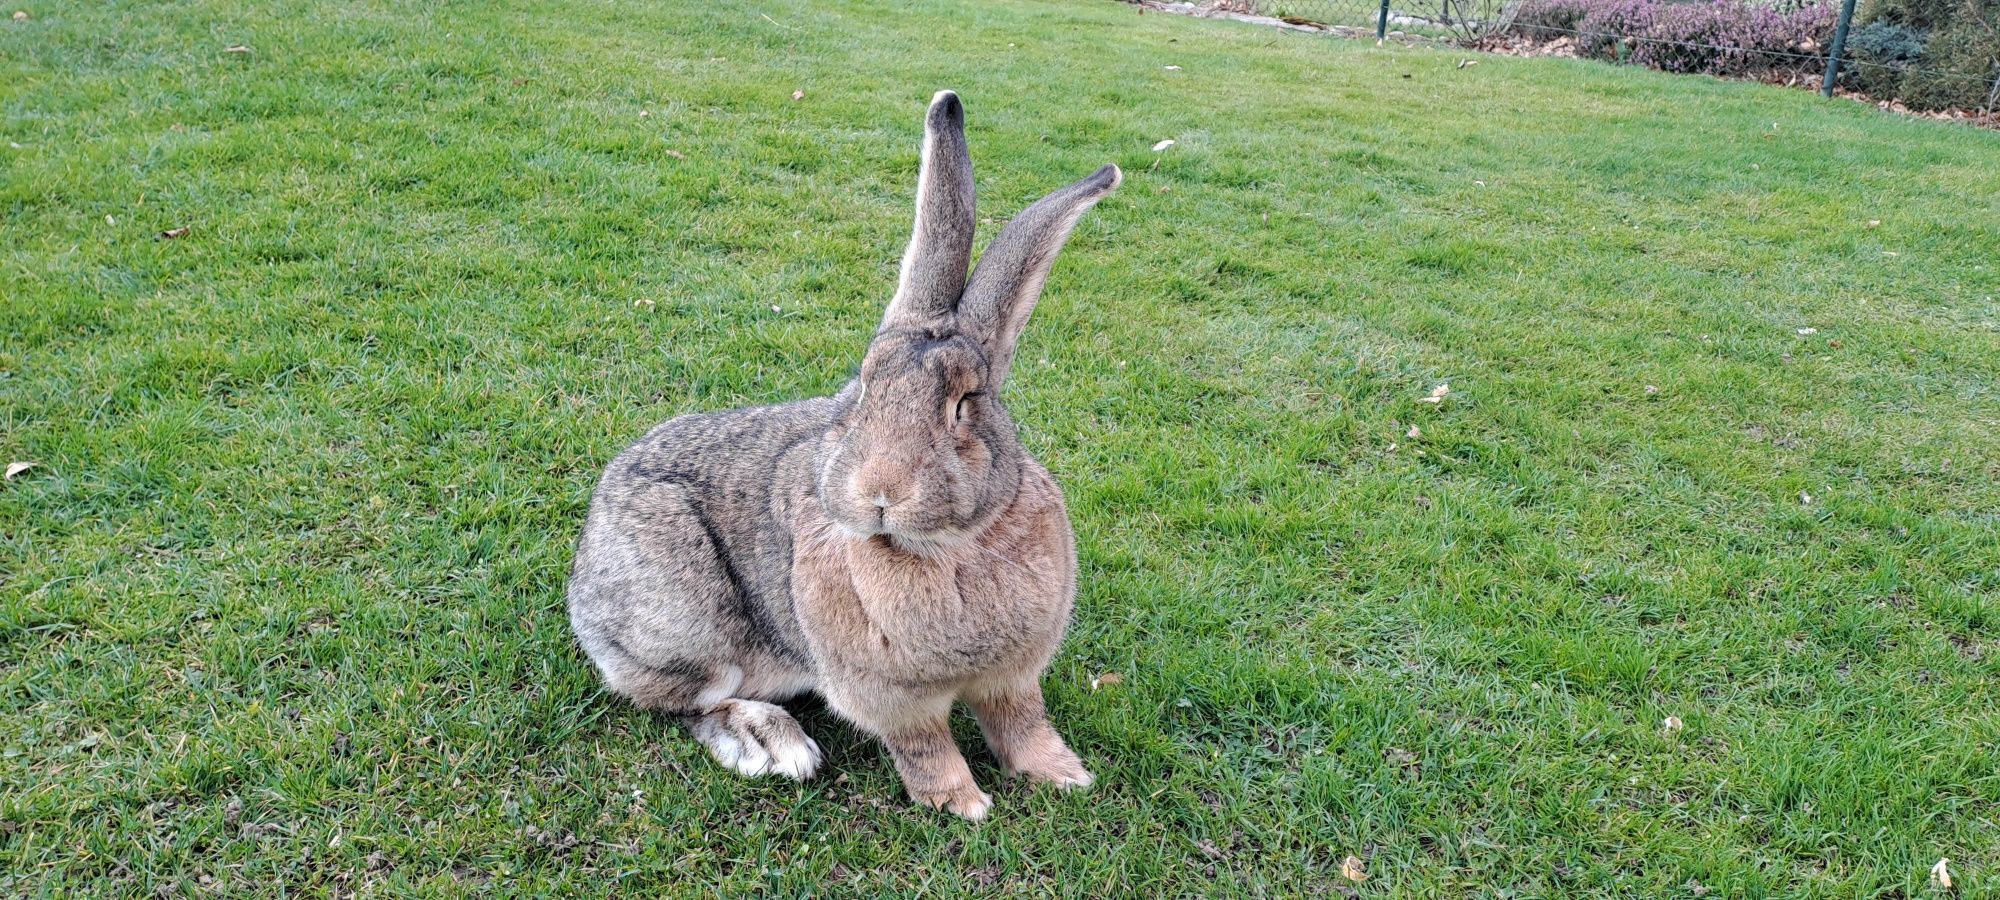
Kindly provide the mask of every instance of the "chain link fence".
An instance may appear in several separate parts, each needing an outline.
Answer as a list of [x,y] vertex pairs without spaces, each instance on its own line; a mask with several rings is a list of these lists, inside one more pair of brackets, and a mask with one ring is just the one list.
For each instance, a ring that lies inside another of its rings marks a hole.
[[1860,0],[1796,0],[1214,0],[1213,7],[1305,24],[1372,30],[1378,36],[1444,40],[1510,53],[1577,56],[1648,66],[1666,71],[1746,78],[1782,83],[1813,83],[1829,95],[1838,91],[1917,111],[1933,111],[2000,124],[2000,0]]

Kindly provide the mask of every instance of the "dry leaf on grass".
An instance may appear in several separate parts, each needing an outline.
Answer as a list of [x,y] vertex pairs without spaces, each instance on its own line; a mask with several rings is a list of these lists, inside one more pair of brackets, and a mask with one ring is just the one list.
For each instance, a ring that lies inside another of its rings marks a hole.
[[230,54],[249,54],[253,52],[250,47],[243,45],[233,45],[225,48],[222,52]]
[[803,99],[805,95],[804,90],[795,90],[792,94],[792,98],[795,102]]
[[1670,715],[1664,719],[1662,724],[1664,733],[1670,735],[1681,731],[1684,727],[1684,723],[1682,719],[1677,716]]
[[188,225],[161,231],[158,236],[161,239],[168,240],[177,239],[185,236],[192,230]]
[[1948,890],[1953,888],[1953,880],[1948,867],[1949,858],[1942,858],[1931,868],[1930,873],[1932,881],[1942,888]]
[[1090,683],[1092,691],[1096,691],[1103,687],[1115,686],[1123,682],[1122,676],[1115,672],[1107,672],[1092,678]]
[[11,463],[6,467],[4,476],[5,480],[12,480],[17,476],[31,469],[39,466],[39,463],[28,461],[16,461]]
[[1364,870],[1362,861],[1358,856],[1350,855],[1343,860],[1341,867],[1341,873],[1344,878],[1357,883],[1367,881],[1369,876]]
[[687,157],[681,152],[676,150],[668,149],[664,153],[670,157],[677,160],[683,160]]
[[1419,402],[1437,404],[1441,404],[1444,398],[1450,393],[1451,389],[1449,383],[1442,383],[1432,389],[1428,395],[1419,399]]
[[1871,229],[1878,228],[1881,224],[1881,220],[1876,219],[1872,219],[1867,222],[1867,227]]
[[1421,437],[1422,433],[1420,427],[1416,425],[1412,425],[1406,434],[1406,437],[1410,439],[1417,439]]
[[24,10],[20,10],[13,13],[12,19],[17,22],[26,21],[30,18],[29,14]]

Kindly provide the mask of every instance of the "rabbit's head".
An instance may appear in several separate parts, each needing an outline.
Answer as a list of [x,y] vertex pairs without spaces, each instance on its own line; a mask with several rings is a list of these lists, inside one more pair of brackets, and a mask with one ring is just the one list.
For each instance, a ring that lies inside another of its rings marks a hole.
[[1015,498],[1026,457],[1000,396],[1019,339],[1059,251],[1083,213],[1118,185],[1123,175],[1113,164],[1036,202],[1002,229],[967,279],[976,220],[972,169],[965,141],[963,109],[956,95],[946,90],[935,95],[927,113],[913,236],[903,257],[897,290],[854,382],[838,395],[839,406],[820,459],[819,496],[828,517],[853,535],[884,535],[915,551],[957,543],[989,522]]

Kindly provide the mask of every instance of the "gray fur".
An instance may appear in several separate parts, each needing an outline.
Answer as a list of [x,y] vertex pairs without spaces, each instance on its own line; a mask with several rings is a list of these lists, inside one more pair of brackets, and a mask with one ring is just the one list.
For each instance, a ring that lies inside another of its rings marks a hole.
[[955,94],[940,91],[928,111],[912,237],[903,258],[897,290],[885,313],[883,327],[935,327],[948,319],[963,290],[976,226],[974,176],[964,136],[963,108]]

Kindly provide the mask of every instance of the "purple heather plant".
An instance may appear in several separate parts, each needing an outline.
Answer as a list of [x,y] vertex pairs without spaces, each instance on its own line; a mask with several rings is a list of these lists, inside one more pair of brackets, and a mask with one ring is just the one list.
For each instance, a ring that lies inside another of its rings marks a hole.
[[1621,59],[1671,72],[1723,75],[1752,75],[1807,63],[1798,57],[1821,57],[1834,27],[1836,12],[1830,0],[1824,0],[1787,11],[1737,0],[1697,0],[1691,3],[1668,0],[1525,0],[1515,19],[1514,30],[1531,37],[1552,38],[1576,30],[1580,52],[1592,56]]
[[1736,37],[1747,32],[1751,11],[1737,0],[1714,0],[1714,2],[1655,4],[1651,19],[1642,25],[1630,57],[1634,63],[1677,73],[1740,74],[1748,69],[1751,52],[1733,43]]
[[1657,15],[1664,4],[1658,0],[1591,0],[1589,9],[1579,22],[1579,44],[1584,54],[1596,56],[1621,57],[1620,45],[1630,46],[1629,38],[1638,37]]

